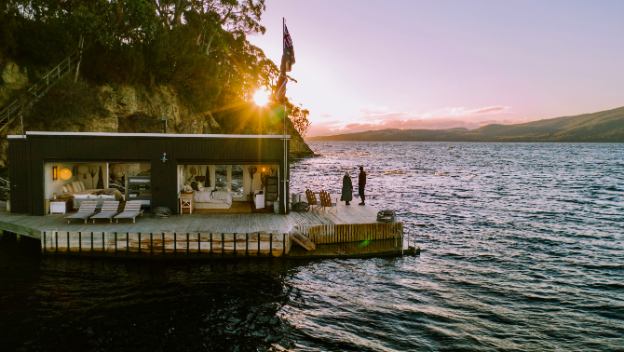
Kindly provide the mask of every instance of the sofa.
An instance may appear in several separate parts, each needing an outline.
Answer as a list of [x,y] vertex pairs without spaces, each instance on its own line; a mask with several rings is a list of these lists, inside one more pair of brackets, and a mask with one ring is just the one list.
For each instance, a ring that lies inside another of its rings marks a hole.
[[87,200],[96,200],[101,203],[105,200],[123,200],[123,195],[116,189],[111,188],[107,189],[87,189],[82,181],[74,181],[63,185],[61,198],[71,198],[73,201],[73,208],[78,209],[82,201]]

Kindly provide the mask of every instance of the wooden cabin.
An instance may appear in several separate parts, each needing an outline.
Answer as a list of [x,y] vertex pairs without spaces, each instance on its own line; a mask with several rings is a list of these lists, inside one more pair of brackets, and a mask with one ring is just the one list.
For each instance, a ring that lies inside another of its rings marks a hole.
[[[8,159],[11,185],[10,204],[11,212],[38,215],[71,212],[84,200],[140,200],[145,208],[167,207],[175,214],[180,212],[182,203],[191,210],[213,211],[256,209],[276,210],[282,214],[287,214],[288,184],[288,135],[167,134],[155,133],[50,132],[26,132],[26,135],[8,135],[9,147]],[[188,198],[192,204],[180,202]]]

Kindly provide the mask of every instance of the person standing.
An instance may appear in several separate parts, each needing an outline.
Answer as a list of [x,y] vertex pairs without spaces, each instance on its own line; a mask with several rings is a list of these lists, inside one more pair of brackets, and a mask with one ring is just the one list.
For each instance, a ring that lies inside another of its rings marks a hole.
[[341,201],[345,201],[346,205],[350,205],[350,201],[352,200],[352,194],[353,190],[352,181],[348,172],[349,171],[345,171],[345,176],[344,174],[343,179],[341,197]]
[[360,172],[358,176],[358,192],[361,199],[361,201],[358,205],[365,205],[365,194],[366,178],[366,174],[363,169],[363,166],[360,166]]

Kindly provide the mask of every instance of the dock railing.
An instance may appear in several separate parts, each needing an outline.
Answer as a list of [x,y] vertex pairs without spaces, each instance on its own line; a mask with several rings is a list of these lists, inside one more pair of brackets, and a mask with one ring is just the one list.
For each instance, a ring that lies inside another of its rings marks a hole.
[[244,256],[253,257],[279,257],[287,254],[290,250],[291,242],[288,234],[281,232],[231,233],[191,232],[161,232],[157,233],[135,232],[101,232],[43,231],[41,241],[41,247],[44,254],[102,255],[109,256],[177,256],[228,257]]
[[403,244],[403,224],[400,222],[393,222],[391,223],[348,224],[336,224],[314,225],[310,226],[300,225],[295,226],[294,230],[306,236],[316,244],[327,244],[357,242],[371,240],[382,240],[391,239],[400,240]]

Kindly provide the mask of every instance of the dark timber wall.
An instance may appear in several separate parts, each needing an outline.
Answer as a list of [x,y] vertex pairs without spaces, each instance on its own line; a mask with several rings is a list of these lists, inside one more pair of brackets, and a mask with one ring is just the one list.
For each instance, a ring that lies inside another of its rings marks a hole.
[[[283,170],[283,140],[278,138],[256,138],[204,137],[127,136],[59,135],[27,135],[27,139],[9,139],[9,163],[11,182],[11,196],[12,212],[27,213],[35,215],[44,215],[44,162],[151,162],[152,207],[165,206],[176,212],[178,202],[177,165],[186,163],[227,164],[271,163],[280,165],[280,170]],[[279,196],[280,212],[285,213],[282,197],[282,185],[280,185]],[[160,158],[166,153],[167,161],[163,163]]]

